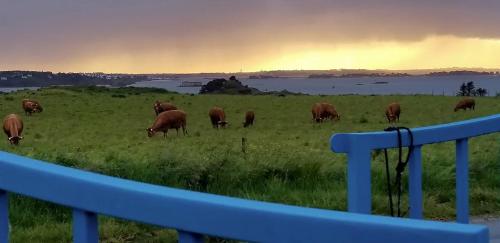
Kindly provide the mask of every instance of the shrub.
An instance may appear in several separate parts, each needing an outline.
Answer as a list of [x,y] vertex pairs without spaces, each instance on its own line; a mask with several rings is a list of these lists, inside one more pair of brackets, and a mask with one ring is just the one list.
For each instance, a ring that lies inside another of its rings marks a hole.
[[112,95],[111,96],[111,97],[116,98],[126,98],[126,95],[120,94],[114,94]]

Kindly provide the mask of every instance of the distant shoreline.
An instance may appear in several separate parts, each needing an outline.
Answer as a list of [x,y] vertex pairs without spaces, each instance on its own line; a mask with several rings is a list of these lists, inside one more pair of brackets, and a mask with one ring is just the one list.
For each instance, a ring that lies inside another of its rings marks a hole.
[[[125,87],[138,82],[164,80],[176,80],[185,81],[186,78],[203,78],[209,80],[229,76],[228,74],[218,73],[178,74],[116,74],[94,73],[60,73],[27,71],[0,71],[0,87],[6,88],[11,87],[45,87],[55,85],[71,85],[75,86],[96,85],[107,85],[115,87]],[[435,71],[422,74],[412,74],[405,72],[401,72],[377,70],[328,70],[324,71],[320,70],[303,70],[299,71],[273,71],[257,73],[239,73],[235,74],[238,78],[249,79],[277,79],[300,78],[323,79],[348,78],[358,78],[373,77],[371,78],[412,77],[418,76],[431,77],[460,76],[474,76],[483,75],[500,76],[500,71],[476,71],[464,70],[442,71]]]

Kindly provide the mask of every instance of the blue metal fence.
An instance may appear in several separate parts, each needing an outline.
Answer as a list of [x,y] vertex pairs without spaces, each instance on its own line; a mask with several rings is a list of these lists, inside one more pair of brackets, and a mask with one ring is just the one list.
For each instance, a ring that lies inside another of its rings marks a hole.
[[[409,162],[409,194],[410,218],[421,219],[423,214],[422,173],[421,150],[422,146],[429,144],[451,141],[456,141],[456,205],[457,223],[469,223],[468,184],[468,138],[492,133],[500,132],[500,114],[492,116],[440,125],[412,129],[414,140],[414,149]],[[352,212],[370,214],[371,210],[370,154],[372,150],[398,147],[397,132],[371,132],[364,133],[335,134],[331,140],[331,147],[334,152],[347,153],[348,159],[348,210]],[[409,136],[407,131],[401,130],[403,146],[409,146]]]
[[[453,242],[480,243],[488,242],[488,229],[483,226],[386,217],[365,214],[370,212],[370,192],[369,153],[371,149],[397,146],[390,133],[373,133],[369,135],[363,134],[343,134],[334,136],[332,146],[335,151],[349,152],[349,212],[344,212],[292,206],[241,199],[176,189],[126,180],[61,166],[0,151],[0,242],[9,242],[8,207],[8,192],[15,193],[69,207],[73,209],[73,242],[98,242],[98,215],[104,215],[178,230],[180,242],[203,242],[204,235],[255,242],[406,242],[410,243],[423,242],[449,243]],[[499,127],[500,115],[464,122],[415,130],[415,144],[419,146],[430,143],[458,139],[459,156],[466,155],[466,138],[497,131]],[[414,153],[410,167],[412,205],[421,204],[420,150]],[[463,165],[456,170],[467,170],[466,159],[461,159]],[[421,217],[421,205],[420,211],[412,212],[412,217],[417,218]],[[478,129],[473,132],[464,128]],[[468,196],[466,191],[459,196]]]

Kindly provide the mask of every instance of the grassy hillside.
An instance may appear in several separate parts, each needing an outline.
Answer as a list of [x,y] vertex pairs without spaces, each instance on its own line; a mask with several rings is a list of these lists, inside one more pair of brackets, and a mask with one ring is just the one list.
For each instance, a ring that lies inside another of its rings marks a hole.
[[[346,159],[344,155],[332,153],[329,148],[329,139],[332,133],[380,130],[388,126],[383,112],[388,102],[399,101],[402,107],[401,125],[411,127],[443,123],[500,113],[500,98],[477,98],[476,112],[452,112],[458,97],[416,96],[267,96],[187,95],[173,94],[151,89],[126,89],[75,88],[71,89],[44,89],[36,92],[26,91],[0,95],[0,113],[2,117],[10,113],[22,114],[25,126],[21,145],[16,147],[9,145],[5,135],[0,143],[0,150],[109,175],[156,184],[252,199],[312,207],[346,210]],[[11,218],[13,242],[68,242],[71,238],[71,215],[68,209],[11,194]],[[472,214],[497,214],[500,209],[500,134],[470,139],[470,201]],[[454,218],[454,143],[447,143],[423,147],[423,165],[424,211],[427,218]],[[175,239],[176,232],[102,217],[100,233],[103,242],[163,242]],[[156,99],[169,100],[188,113],[188,136],[176,135],[174,129],[165,140],[161,133],[148,139],[146,130],[154,121],[153,103]],[[373,161],[373,206],[375,214],[388,214],[383,159],[380,154]],[[332,102],[341,114],[341,120],[336,123],[312,124],[310,111],[312,104],[321,101]],[[230,126],[226,129],[214,130],[209,122],[208,111],[214,105],[224,107]],[[32,98],[40,101],[44,108],[44,112],[28,117],[23,114],[21,104],[22,98]],[[244,113],[250,109],[256,112],[255,126],[246,129],[242,127]],[[241,137],[247,138],[246,154],[242,152]],[[391,159],[395,162],[396,154],[391,152]]]

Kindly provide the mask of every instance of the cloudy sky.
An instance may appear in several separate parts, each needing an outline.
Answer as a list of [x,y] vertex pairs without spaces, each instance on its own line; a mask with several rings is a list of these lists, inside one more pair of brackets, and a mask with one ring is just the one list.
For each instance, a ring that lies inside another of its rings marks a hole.
[[500,0],[382,0],[378,1],[362,0],[141,0],[0,0],[0,70],[21,69],[26,70],[127,72],[131,73],[176,72],[252,71],[279,69],[323,69],[356,68],[411,69],[453,67],[473,67],[500,68]]

